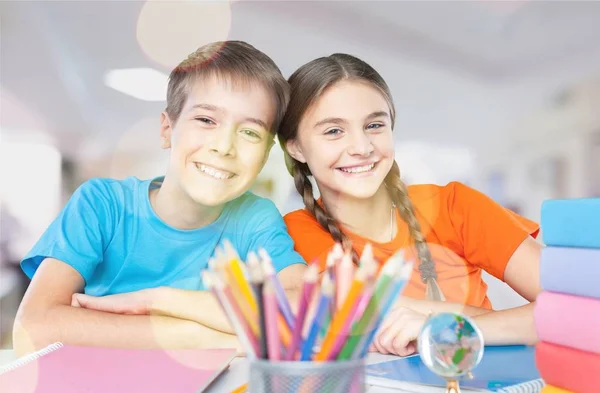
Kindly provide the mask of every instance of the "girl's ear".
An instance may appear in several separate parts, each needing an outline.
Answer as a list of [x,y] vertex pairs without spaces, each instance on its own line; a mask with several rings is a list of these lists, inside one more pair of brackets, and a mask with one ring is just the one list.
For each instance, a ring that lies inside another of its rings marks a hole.
[[301,148],[297,142],[297,140],[290,140],[286,142],[286,149],[290,156],[292,157],[296,160],[302,163],[306,163],[306,160],[304,156]]
[[171,148],[172,128],[173,124],[169,116],[166,112],[162,112],[160,119],[160,125],[161,149],[167,149]]

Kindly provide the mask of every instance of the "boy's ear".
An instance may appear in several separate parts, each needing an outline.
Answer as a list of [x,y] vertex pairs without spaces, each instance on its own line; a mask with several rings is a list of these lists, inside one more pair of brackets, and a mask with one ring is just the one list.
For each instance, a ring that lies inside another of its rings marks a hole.
[[302,163],[306,163],[306,160],[302,152],[301,148],[298,144],[296,140],[290,140],[286,142],[286,149],[289,155],[298,161]]
[[168,114],[163,111],[160,118],[160,127],[161,149],[168,149],[171,147],[172,127],[173,124]]

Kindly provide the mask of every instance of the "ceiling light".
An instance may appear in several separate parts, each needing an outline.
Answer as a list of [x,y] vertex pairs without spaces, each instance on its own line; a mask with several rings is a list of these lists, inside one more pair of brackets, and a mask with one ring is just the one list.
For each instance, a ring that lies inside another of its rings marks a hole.
[[134,68],[130,69],[118,69],[108,71],[104,76],[104,84],[118,91],[144,101],[165,101],[168,81],[168,76],[156,70],[149,68]]

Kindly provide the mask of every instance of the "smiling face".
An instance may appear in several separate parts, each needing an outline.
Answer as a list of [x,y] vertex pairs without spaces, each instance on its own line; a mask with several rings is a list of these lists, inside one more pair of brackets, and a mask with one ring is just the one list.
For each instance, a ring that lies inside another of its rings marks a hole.
[[163,148],[170,148],[171,152],[167,177],[175,184],[179,191],[200,205],[213,207],[222,205],[238,197],[249,189],[267,160],[269,151],[273,144],[273,137],[270,131],[275,116],[276,106],[269,92],[257,83],[235,84],[222,78],[211,76],[196,81],[191,87],[183,108],[176,122],[172,121],[167,114],[163,112],[161,132]]
[[303,115],[299,125],[296,139],[287,142],[287,151],[297,160],[307,164],[319,187],[321,194],[326,198],[338,196],[350,197],[363,199],[372,197],[382,185],[394,162],[394,146],[389,105],[380,91],[368,83],[350,80],[345,80],[328,87]]

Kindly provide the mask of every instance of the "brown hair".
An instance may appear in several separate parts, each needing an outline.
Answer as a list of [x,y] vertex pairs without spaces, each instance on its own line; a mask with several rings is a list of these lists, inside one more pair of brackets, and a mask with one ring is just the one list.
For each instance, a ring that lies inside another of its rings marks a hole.
[[[305,112],[327,88],[342,80],[354,80],[368,83],[379,90],[388,103],[393,128],[395,120],[395,109],[389,88],[383,79],[370,65],[355,57],[345,54],[335,54],[316,59],[300,67],[288,80],[291,87],[291,95],[287,113],[283,119],[278,136],[281,145],[284,150],[288,169],[294,178],[296,189],[303,198],[306,208],[332,236],[336,242],[342,243],[345,247],[349,247],[349,240],[340,228],[339,224],[315,201],[312,185],[309,178],[312,174],[307,164],[293,159],[285,150],[286,142],[296,139],[299,125]],[[407,188],[401,179],[398,165],[395,161],[385,180],[385,184],[395,205],[398,209],[401,217],[408,225],[410,235],[414,242],[419,262],[419,268],[422,280],[427,286],[426,297],[432,300],[444,300],[443,295],[436,281],[437,276],[431,254],[421,230],[413,205],[409,198]]]
[[271,131],[275,134],[283,118],[289,100],[290,90],[289,85],[272,59],[262,52],[245,42],[241,41],[222,41],[208,44],[201,47],[192,53],[170,73],[167,91],[167,106],[166,111],[172,121],[176,122],[180,115],[192,85],[199,79],[214,76],[221,79],[226,79],[231,83],[243,84],[258,83],[271,92],[277,108]]

